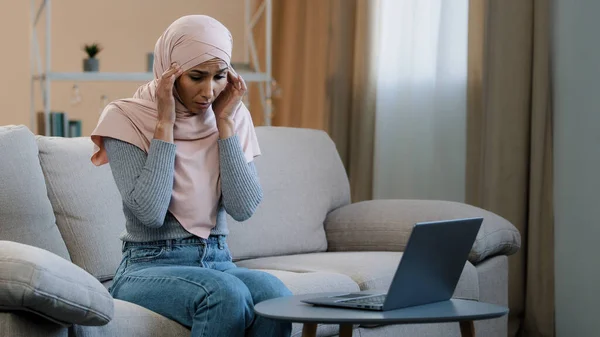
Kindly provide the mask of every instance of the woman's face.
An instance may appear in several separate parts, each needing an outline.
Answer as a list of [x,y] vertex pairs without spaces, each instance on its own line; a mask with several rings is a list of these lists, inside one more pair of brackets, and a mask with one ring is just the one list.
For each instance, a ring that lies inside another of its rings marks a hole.
[[227,80],[228,66],[223,60],[215,58],[198,65],[186,71],[176,80],[175,85],[178,94],[185,107],[194,114],[204,113],[206,111],[227,85]]

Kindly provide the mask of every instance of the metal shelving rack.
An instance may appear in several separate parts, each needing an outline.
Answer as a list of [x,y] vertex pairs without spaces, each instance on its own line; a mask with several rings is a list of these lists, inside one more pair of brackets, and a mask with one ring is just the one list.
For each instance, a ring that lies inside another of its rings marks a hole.
[[[36,7],[36,0],[31,0],[30,11],[31,18],[30,43],[30,70],[31,74],[30,109],[30,120],[31,130],[36,130],[35,95],[35,84],[39,81],[41,87],[43,106],[43,110],[45,117],[45,134],[50,135],[49,113],[51,109],[50,105],[51,85],[52,81],[62,81],[83,82],[87,81],[132,82],[147,82],[153,80],[153,73],[149,72],[53,72],[51,64],[51,8],[52,0],[42,0],[40,4]],[[245,0],[245,51],[243,64],[235,64],[236,71],[243,77],[245,81],[258,83],[264,116],[264,125],[271,126],[272,108],[271,99],[272,89],[272,0],[262,0],[256,11],[252,15],[251,0]],[[265,21],[265,69],[261,70],[257,49],[254,40],[253,29],[262,17]],[[41,16],[45,14],[45,21],[44,66],[42,62],[42,57],[36,28]]]

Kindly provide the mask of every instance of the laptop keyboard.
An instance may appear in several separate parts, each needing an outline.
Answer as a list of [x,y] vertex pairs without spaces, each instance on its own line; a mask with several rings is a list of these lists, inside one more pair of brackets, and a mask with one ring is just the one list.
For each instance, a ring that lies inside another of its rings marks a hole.
[[370,305],[382,305],[385,301],[386,295],[379,295],[377,296],[376,296],[361,298],[346,300],[342,301],[345,303],[361,304]]

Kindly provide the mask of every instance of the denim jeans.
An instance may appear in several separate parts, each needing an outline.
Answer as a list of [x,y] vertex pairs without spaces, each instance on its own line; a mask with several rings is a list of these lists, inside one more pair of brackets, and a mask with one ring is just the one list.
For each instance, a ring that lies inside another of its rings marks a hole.
[[212,236],[207,239],[196,238],[139,243],[127,242],[123,244],[123,258],[115,276],[113,285],[108,289],[114,298],[137,304],[191,328],[191,337],[289,336],[291,332],[291,324],[267,319],[255,315],[253,308],[255,304],[268,299],[292,295],[279,279],[267,273],[238,267],[234,264],[224,236]]

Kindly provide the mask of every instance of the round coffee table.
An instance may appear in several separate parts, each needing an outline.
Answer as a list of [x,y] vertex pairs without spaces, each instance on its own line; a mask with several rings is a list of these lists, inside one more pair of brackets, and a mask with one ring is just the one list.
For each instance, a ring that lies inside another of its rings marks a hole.
[[317,324],[340,324],[340,337],[352,337],[353,324],[374,324],[381,325],[427,323],[459,322],[462,337],[471,337],[475,336],[473,321],[500,317],[508,314],[508,308],[501,306],[469,300],[452,299],[447,301],[405,308],[385,312],[353,309],[321,307],[303,303],[303,299],[325,296],[341,295],[343,293],[325,293],[285,297],[269,300],[259,303],[255,307],[255,312],[259,315],[271,319],[304,324],[302,337],[311,337],[316,336]]

